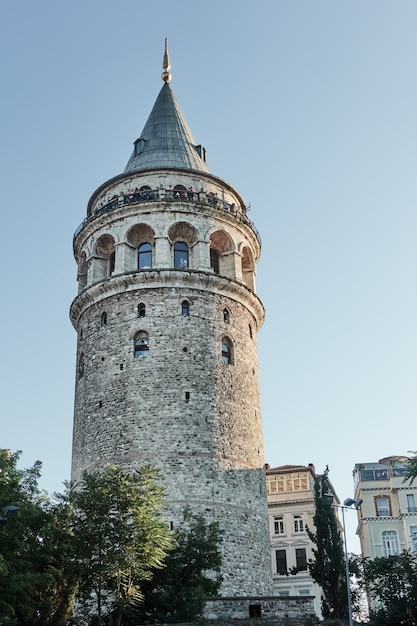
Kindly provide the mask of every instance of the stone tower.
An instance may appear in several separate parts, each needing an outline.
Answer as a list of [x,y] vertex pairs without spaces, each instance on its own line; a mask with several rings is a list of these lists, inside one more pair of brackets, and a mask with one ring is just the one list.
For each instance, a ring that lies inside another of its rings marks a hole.
[[167,522],[175,529],[185,506],[204,514],[208,521],[218,520],[225,532],[223,547],[223,596],[270,595],[272,588],[265,483],[257,351],[257,333],[264,319],[264,309],[255,292],[255,270],[261,247],[259,235],[247,216],[244,201],[233,187],[208,171],[204,146],[196,144],[169,84],[169,61],[166,47],[162,77],[164,84],[124,171],[99,187],[93,194],[87,206],[87,216],[74,235],[74,252],[78,267],[78,294],[71,306],[70,315],[78,336],[72,467],[72,478],[76,480],[83,469],[94,470],[111,463],[128,467],[149,463],[161,468],[168,496]]

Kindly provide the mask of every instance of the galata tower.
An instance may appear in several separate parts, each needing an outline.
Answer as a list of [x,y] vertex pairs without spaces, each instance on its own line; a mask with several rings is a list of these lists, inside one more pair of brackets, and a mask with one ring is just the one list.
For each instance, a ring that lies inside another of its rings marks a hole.
[[224,531],[222,596],[270,595],[272,585],[265,485],[257,348],[257,333],[264,319],[264,308],[255,291],[255,275],[261,247],[259,234],[246,214],[245,203],[235,188],[208,172],[205,148],[195,141],[169,85],[171,74],[166,44],[163,67],[163,86],[123,173],[102,184],[89,199],[86,217],[74,235],[74,253],[78,268],[78,294],[71,306],[70,317],[78,336],[72,464],[72,479],[77,480],[84,468],[91,471],[115,463],[127,468],[148,463],[160,467],[168,499],[167,521],[173,529],[180,523],[185,506],[211,520],[218,520]]

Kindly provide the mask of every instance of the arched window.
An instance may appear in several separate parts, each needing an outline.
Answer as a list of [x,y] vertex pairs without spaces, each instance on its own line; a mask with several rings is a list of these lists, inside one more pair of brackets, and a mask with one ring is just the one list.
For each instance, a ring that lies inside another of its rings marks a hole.
[[223,321],[226,323],[230,323],[230,314],[227,308],[226,307],[223,311]]
[[113,273],[115,269],[115,240],[110,234],[104,234],[99,238],[95,247],[95,257],[93,260],[93,274],[96,279],[103,280],[110,277]]
[[145,269],[150,269],[152,266],[152,247],[150,243],[143,243],[138,246],[138,270]]
[[176,242],[174,245],[174,268],[179,269],[187,269],[189,264],[189,250],[188,245],[184,242]]
[[210,248],[210,266],[215,274],[219,274],[220,265],[219,264],[219,253],[216,249],[212,248]]
[[174,195],[174,199],[187,199],[188,201],[188,196],[186,187],[183,185],[179,184],[174,186],[174,190],[173,191]]
[[222,361],[227,364],[232,364],[232,344],[230,340],[226,337],[222,339],[221,349],[221,353]]
[[101,326],[103,326],[107,325],[107,313],[105,312],[104,311],[101,315]]
[[181,311],[183,316],[189,316],[190,312],[190,305],[188,301],[184,300],[182,303],[181,307]]
[[396,531],[382,531],[382,537],[383,553],[385,557],[392,556],[399,554],[398,536]]
[[149,338],[148,333],[142,331],[137,334],[134,340],[134,358],[143,358],[149,356]]
[[138,317],[141,318],[145,317],[145,314],[146,308],[144,303],[140,303],[138,306]]

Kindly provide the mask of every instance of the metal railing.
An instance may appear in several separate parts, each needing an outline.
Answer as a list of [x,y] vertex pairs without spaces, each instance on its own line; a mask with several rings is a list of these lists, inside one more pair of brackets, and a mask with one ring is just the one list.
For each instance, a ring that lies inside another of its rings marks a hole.
[[206,207],[213,208],[231,214],[243,223],[251,228],[260,242],[262,241],[259,233],[252,221],[247,218],[247,216],[237,209],[235,204],[219,199],[217,195],[209,192],[198,192],[191,190],[167,189],[161,189],[159,188],[154,190],[150,189],[141,190],[112,197],[109,201],[94,210],[79,226],[74,233],[74,239],[79,234],[84,226],[99,216],[118,208],[133,204],[149,202],[173,201],[178,202],[192,202],[203,208]]

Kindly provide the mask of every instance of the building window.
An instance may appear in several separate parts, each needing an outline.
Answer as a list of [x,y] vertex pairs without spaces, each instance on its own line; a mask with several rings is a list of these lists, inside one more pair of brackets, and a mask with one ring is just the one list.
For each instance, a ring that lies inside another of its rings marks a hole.
[[296,558],[296,566],[299,571],[303,571],[307,570],[307,564],[306,549],[304,548],[296,548],[295,552]]
[[187,269],[189,265],[189,250],[188,245],[184,242],[176,242],[174,245],[174,268],[179,269]]
[[232,364],[232,346],[231,342],[228,338],[224,338],[222,341],[221,348],[221,356],[224,363],[228,364]]
[[252,340],[253,337],[253,333],[251,324],[249,324],[248,327],[249,331],[249,335]]
[[109,278],[114,273],[115,267],[115,251],[113,251],[110,255],[108,261],[108,272]]
[[249,605],[249,617],[252,618],[261,618],[261,605],[259,604],[255,604],[253,605]]
[[104,311],[101,315],[101,326],[103,326],[107,325],[107,313],[105,312]]
[[219,253],[216,249],[212,248],[210,248],[210,266],[215,274],[219,274]]
[[392,556],[399,554],[398,537],[397,532],[393,531],[382,531],[382,540],[383,554],[385,557]]
[[283,516],[276,516],[278,517],[274,517],[274,533],[275,535],[284,534],[284,523]]
[[391,507],[390,498],[388,497],[382,496],[380,497],[378,496],[374,498],[375,502],[376,515],[379,516],[390,516],[391,514]]
[[143,358],[149,356],[149,338],[146,332],[141,331],[134,339],[134,358]]
[[181,314],[184,316],[189,316],[190,314],[190,305],[188,301],[184,300],[182,303],[181,308]]
[[413,513],[417,512],[417,510],[415,504],[415,499],[414,494],[407,494],[406,499],[407,497],[407,511]]
[[409,530],[410,534],[410,549],[415,555],[417,552],[417,526],[410,526]]
[[276,563],[276,570],[278,574],[282,574],[282,575],[287,573],[287,567],[286,550],[284,549],[279,549],[275,551]]
[[145,317],[146,309],[146,308],[144,303],[140,303],[138,306],[138,317],[141,318]]
[[149,243],[143,243],[138,246],[138,270],[149,269],[152,267],[152,245]]
[[230,314],[227,308],[226,307],[223,311],[223,321],[226,323],[230,323]]
[[295,533],[299,533],[304,531],[304,525],[302,517],[299,515],[294,515],[293,518],[294,531]]
[[267,493],[279,493],[301,491],[305,491],[309,489],[308,473],[292,473],[290,474],[278,474],[270,476],[267,476]]

